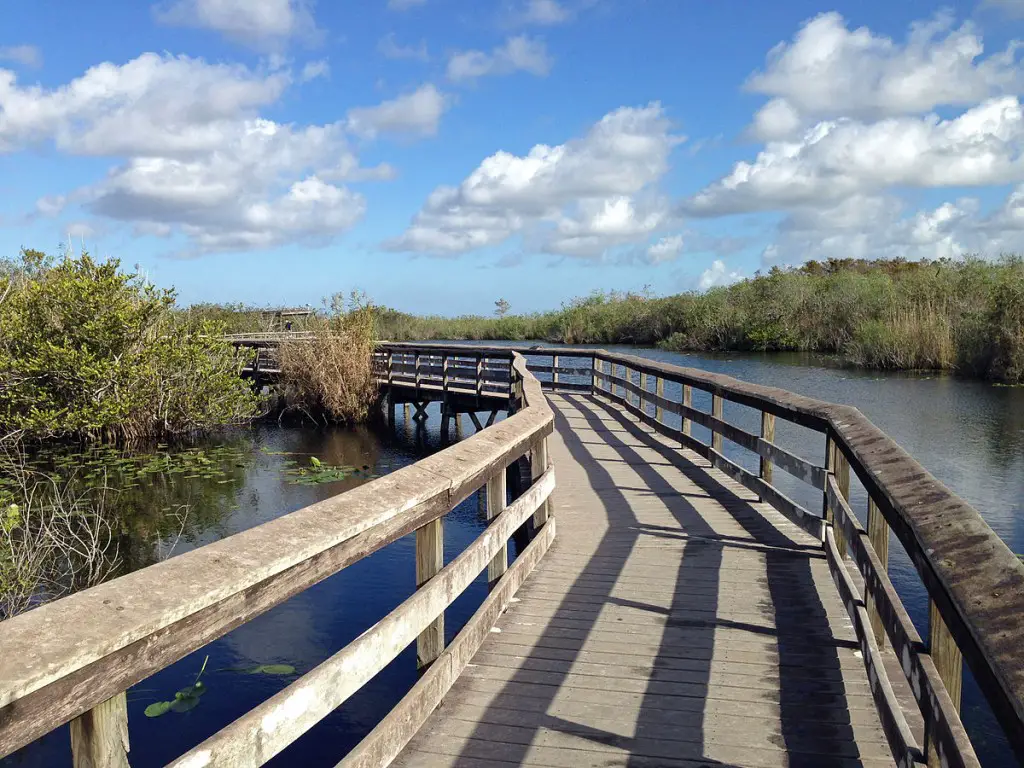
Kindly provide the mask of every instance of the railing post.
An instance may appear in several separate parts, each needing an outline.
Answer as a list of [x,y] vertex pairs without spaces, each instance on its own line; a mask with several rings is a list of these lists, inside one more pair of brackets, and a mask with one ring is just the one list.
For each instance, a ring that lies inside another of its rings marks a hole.
[[[640,387],[643,393],[647,392],[648,375],[642,371],[640,373]],[[645,395],[641,393],[639,405],[641,409],[645,414],[647,413],[646,409],[647,401]]]
[[[660,376],[656,378],[656,395],[660,398],[664,398],[664,379]],[[659,401],[655,407],[655,417],[656,421],[661,422],[663,421],[663,408]]]
[[481,397],[483,388],[483,357],[478,353],[476,360],[477,363],[476,368],[476,394],[478,401]]
[[[682,405],[688,408],[692,408],[692,386],[684,384],[682,387]],[[684,416],[682,420],[682,430],[684,435],[691,436],[692,432],[692,421]]]
[[99,704],[72,721],[70,727],[73,768],[129,768],[128,754],[129,744],[127,705],[126,693],[122,692]]
[[[833,442],[833,449],[835,452],[834,471],[840,492],[845,500],[849,501],[850,493],[850,469],[849,464],[844,454],[839,450],[837,445]],[[841,526],[836,526],[834,531],[836,541],[837,549],[841,557],[845,557],[847,549],[846,539]]]
[[[712,416],[722,420],[724,409],[724,399],[715,392],[712,402]],[[723,435],[717,431],[712,431],[712,447],[715,452],[722,453],[723,449]]]
[[[548,443],[546,437],[536,443],[531,454],[531,476],[534,482],[541,477],[548,467]],[[540,505],[534,514],[533,518],[535,529],[540,529],[548,520],[551,514],[551,502],[550,497]]]
[[420,368],[421,360],[419,352],[416,352],[414,357],[415,379],[415,389],[418,396],[420,385]]
[[[420,527],[416,532],[416,585],[418,590],[444,567],[443,530],[443,518],[439,518]],[[444,611],[417,637],[417,668],[427,667],[440,655],[444,648]]]
[[559,380],[559,375],[557,370],[556,370],[559,366],[559,355],[552,355],[552,388],[556,390]]
[[592,358],[592,372],[593,370],[591,389],[591,394],[595,395],[597,391],[601,388],[597,373],[603,373],[603,362],[596,356]]
[[[869,498],[867,522],[867,531],[871,545],[878,557],[883,569],[887,570],[888,561],[889,533],[887,522],[878,507],[873,500]],[[865,588],[865,602],[870,621],[880,650],[885,648],[886,632],[873,597]]]
[[389,387],[393,384],[393,360],[394,356],[393,351],[389,349],[386,351],[387,359],[387,380]]
[[[929,600],[929,651],[940,677],[958,713],[961,708],[961,699],[963,672],[962,654],[939,612],[935,603]],[[942,764],[929,738],[926,748],[929,767],[938,768]]]
[[[774,443],[775,435],[775,415],[766,411],[762,411],[761,428],[761,437],[765,442]],[[759,462],[760,466],[759,476],[770,486],[773,480],[773,463],[762,455]]]
[[[487,518],[489,522],[497,517],[506,507],[506,481],[505,468],[501,467],[487,483]],[[507,542],[505,542],[499,551],[488,565],[488,583],[492,585],[501,578],[507,569]]]

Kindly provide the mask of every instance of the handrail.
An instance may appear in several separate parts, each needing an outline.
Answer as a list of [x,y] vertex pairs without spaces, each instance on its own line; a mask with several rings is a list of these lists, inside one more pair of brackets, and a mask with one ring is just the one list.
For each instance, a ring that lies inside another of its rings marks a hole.
[[[470,655],[524,578],[555,538],[554,520],[547,517],[555,472],[547,460],[546,439],[553,429],[553,417],[536,379],[529,373],[521,355],[510,359],[518,400],[516,414],[444,450],[362,486],[209,545],[38,608],[3,622],[0,640],[0,758],[71,720],[75,766],[98,764],[97,753],[128,737],[124,691],[153,673],[402,536],[417,531],[417,592],[343,650],[256,709],[262,719],[244,716],[191,753],[211,752],[197,764],[257,765],[270,758],[324,714],[348,697],[354,679],[363,682],[418,635],[419,661],[427,666],[444,653],[443,611],[487,562],[493,592],[451,645]],[[444,515],[486,483],[491,524],[457,559],[444,569],[441,528]],[[514,503],[506,508],[505,470],[528,453],[533,456],[534,484]],[[507,537],[532,514],[537,536],[507,571]],[[448,687],[436,685],[431,709]],[[273,740],[266,733],[267,722],[275,723]],[[348,687],[337,685],[342,670]],[[123,765],[124,755],[109,764]]]
[[[541,383],[546,388],[584,389],[617,402],[657,431],[694,450],[773,505],[794,522],[823,538],[834,534],[837,551],[845,557],[847,542],[866,583],[862,602],[879,646],[888,637],[897,651],[926,723],[929,752],[949,765],[977,765],[977,760],[958,716],[963,654],[1011,745],[1024,760],[1024,598],[1024,565],[967,502],[954,494],[854,407],[839,405],[709,372],[595,348],[515,345],[512,349],[525,355],[551,358],[551,365],[530,366],[551,375]],[[929,644],[917,635],[886,574],[890,528],[909,555],[931,599]],[[814,465],[774,444],[775,421],[777,417],[825,435],[824,466]],[[772,483],[772,466],[777,466],[822,491],[824,515],[818,517],[781,494]],[[726,400],[762,411],[762,435],[755,435],[724,421],[722,405]],[[848,505],[850,468],[869,494],[868,530],[861,529]],[[723,437],[762,457],[760,471],[756,475],[723,456]],[[559,365],[564,358],[589,359],[586,385],[558,379],[561,371],[580,377],[579,365]],[[900,729],[886,732],[898,760],[915,754]],[[692,408],[692,388],[712,394],[712,413]],[[689,432],[693,421],[712,430],[711,446],[694,439]],[[663,397],[665,381],[682,385],[681,403]],[[866,666],[870,650],[857,619],[858,605],[847,605],[861,638]],[[664,423],[664,410],[682,417],[682,430]]]

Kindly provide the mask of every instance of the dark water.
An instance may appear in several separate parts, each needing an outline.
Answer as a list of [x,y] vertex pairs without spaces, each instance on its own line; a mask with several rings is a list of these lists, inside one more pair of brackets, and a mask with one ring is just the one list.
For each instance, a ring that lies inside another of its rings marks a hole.
[[[157,674],[128,692],[133,767],[159,766],[180,755],[296,679],[231,671],[263,664],[292,664],[300,675],[333,654],[410,595],[414,584],[414,538],[408,536],[314,587]],[[937,376],[877,374],[838,369],[799,355],[696,356],[621,346],[632,354],[723,373],[755,383],[777,386],[825,400],[855,405],[941,480],[973,504],[1014,551],[1024,553],[1024,390]],[[137,523],[122,547],[131,567],[141,567],[172,551],[173,555],[259,524],[367,481],[365,474],[325,485],[296,485],[296,470],[314,456],[327,465],[369,466],[371,474],[384,475],[440,447],[435,405],[427,432],[419,435],[403,424],[400,408],[397,431],[291,429],[268,426],[233,434],[215,442],[227,452],[214,460],[226,466],[208,476],[161,475],[128,491]],[[415,649],[411,646],[358,694],[270,764],[275,765],[332,766],[383,717],[415,681]],[[963,718],[985,766],[1017,765],[968,673],[963,700]],[[927,636],[927,599],[920,581],[895,539],[890,544],[892,580],[920,631]],[[446,562],[457,556],[484,527],[475,495],[447,516],[445,530]],[[68,766],[71,759],[67,727],[0,763],[6,766]],[[145,707],[192,683],[207,654],[206,691],[196,709],[152,719],[144,716]],[[821,435],[777,421],[777,440],[786,448],[821,464],[825,445]],[[449,638],[462,626],[487,592],[482,577],[445,614]],[[786,494],[812,511],[821,510],[821,495],[778,470],[775,481]],[[760,417],[757,411],[727,403],[724,416],[741,427],[757,431]],[[866,515],[866,497],[854,478],[851,501],[862,518]],[[729,457],[753,469],[757,458],[733,447]],[[694,406],[710,411],[710,397],[694,391]],[[182,523],[177,511],[183,503],[191,510]],[[695,425],[694,436],[707,441],[708,434]],[[667,397],[678,398],[680,393],[667,386]]]
[[[132,768],[165,765],[278,691],[346,645],[412,593],[415,585],[415,537],[411,535],[364,559],[158,673],[128,691]],[[173,556],[265,522],[370,480],[364,473],[338,482],[304,486],[297,472],[313,455],[324,465],[370,467],[369,475],[386,475],[441,447],[435,405],[426,431],[404,424],[400,407],[396,431],[261,427],[231,434],[215,441],[221,452],[208,443],[191,449],[213,457],[206,477],[184,474],[158,476],[132,490],[136,524],[120,548],[131,567],[142,567],[171,552]],[[395,705],[417,679],[414,643],[354,697],[269,764],[280,766],[333,766]],[[445,562],[457,556],[485,527],[476,494],[445,517]],[[1,766],[71,766],[67,726],[2,761]],[[152,702],[173,699],[175,692],[193,684],[207,656],[205,691],[195,709],[148,719],[143,712]],[[451,639],[487,594],[485,573],[446,611],[446,632]],[[238,671],[269,664],[294,666],[297,674],[281,676]],[[179,514],[182,501],[191,505],[187,516]],[[150,508],[140,506],[147,497],[153,502]],[[465,416],[467,435],[474,431]]]

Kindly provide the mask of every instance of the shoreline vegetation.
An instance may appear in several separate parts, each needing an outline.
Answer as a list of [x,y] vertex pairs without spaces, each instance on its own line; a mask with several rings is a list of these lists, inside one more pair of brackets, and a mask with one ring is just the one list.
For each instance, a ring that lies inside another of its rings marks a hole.
[[[374,307],[374,338],[398,341],[429,340],[535,340],[571,344],[618,344],[654,347],[680,352],[795,351],[834,356],[844,365],[869,369],[942,371],[1005,384],[1024,384],[1024,257],[1006,255],[994,261],[971,257],[930,261],[833,259],[824,262],[810,261],[799,267],[774,269],[725,287],[660,297],[649,293],[597,293],[565,303],[558,311],[511,315],[508,302],[499,298],[494,316],[470,315],[456,317],[418,316],[385,307]],[[265,331],[266,310],[249,306],[203,304],[187,310],[196,317],[214,319],[235,333]]]
[[679,352],[800,351],[836,356],[845,365],[870,369],[944,371],[1006,384],[1024,384],[1024,258],[1006,255],[995,262],[974,258],[913,262],[901,260],[847,260],[811,261],[797,268],[775,269],[726,287],[661,297],[632,293],[599,293],[567,303],[560,310],[523,315],[506,314],[499,302],[497,317],[419,317],[388,309],[378,309],[377,336],[397,341],[443,339],[490,340],[542,340],[571,344],[622,344],[656,347]]

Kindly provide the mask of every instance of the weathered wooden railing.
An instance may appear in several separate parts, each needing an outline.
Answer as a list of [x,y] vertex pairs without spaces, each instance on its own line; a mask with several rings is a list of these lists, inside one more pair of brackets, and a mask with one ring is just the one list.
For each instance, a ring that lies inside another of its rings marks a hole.
[[[175,766],[261,766],[347,699],[415,640],[419,665],[429,667],[402,701],[344,760],[345,767],[385,765],[412,736],[459,675],[527,575],[544,554],[556,535],[548,498],[556,482],[545,444],[554,420],[537,383],[517,356],[507,369],[518,398],[515,415],[447,449],[365,485],[231,537],[34,610],[0,624],[0,758],[70,721],[74,766],[127,766],[128,728],[125,691],[148,676],[402,536],[416,531],[416,589],[407,600],[326,661],[174,762]],[[486,484],[489,526],[471,545],[444,567],[442,527],[445,514]],[[491,588],[488,597],[447,647],[444,642],[444,611],[486,567]],[[530,453],[534,481],[523,494],[507,505],[506,468]],[[532,516],[535,536],[509,568],[507,539]]]
[[[822,541],[833,577],[856,630],[872,691],[894,757],[900,766],[927,760],[930,765],[975,766],[979,764],[959,716],[964,657],[1012,746],[1024,761],[1024,566],[972,507],[945,487],[854,407],[837,405],[703,371],[595,349],[517,347],[530,358],[530,371],[545,375],[544,388],[587,391],[616,402],[658,432],[695,451]],[[890,529],[906,551],[930,596],[930,630],[927,644],[918,635],[887,574]],[[925,723],[925,747],[916,743],[878,656],[888,640],[900,662]],[[777,418],[823,434],[823,462],[820,466],[782,448],[774,439]],[[777,489],[772,473],[777,467],[823,493],[822,515],[804,508]],[[726,400],[761,411],[761,434],[754,434],[724,420]],[[860,525],[849,504],[851,468],[868,494],[867,529]],[[725,456],[723,438],[759,456],[759,472],[750,471]],[[711,413],[693,408],[694,389],[711,394]],[[856,587],[848,571],[847,548],[863,579],[863,593]],[[692,436],[692,424],[700,424],[713,434],[709,445]],[[665,398],[666,381],[680,386],[679,400]],[[666,412],[679,416],[679,428],[666,423]],[[559,364],[566,359],[580,360],[575,366]],[[551,365],[537,363],[537,358],[550,358]]]
[[374,351],[374,370],[378,383],[389,386],[397,386],[429,396],[439,394],[464,395],[479,398],[496,398],[514,403],[521,394],[518,390],[519,381],[513,374],[514,351],[508,349],[459,345],[417,345],[382,341]]

